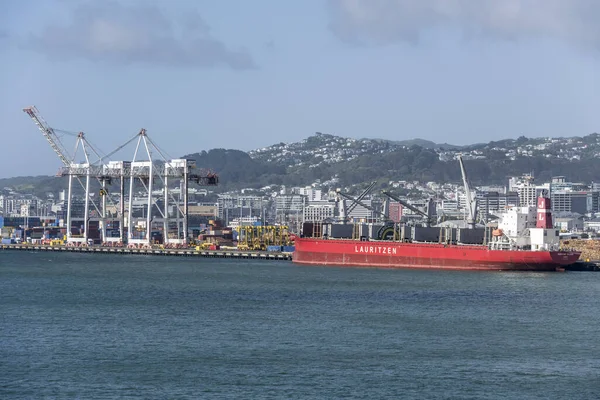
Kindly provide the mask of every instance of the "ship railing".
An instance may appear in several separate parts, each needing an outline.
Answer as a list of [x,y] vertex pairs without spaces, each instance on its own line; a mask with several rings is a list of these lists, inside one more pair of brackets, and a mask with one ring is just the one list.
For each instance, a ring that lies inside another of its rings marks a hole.
[[492,241],[488,243],[488,248],[491,250],[515,250],[518,248],[512,242],[508,241]]

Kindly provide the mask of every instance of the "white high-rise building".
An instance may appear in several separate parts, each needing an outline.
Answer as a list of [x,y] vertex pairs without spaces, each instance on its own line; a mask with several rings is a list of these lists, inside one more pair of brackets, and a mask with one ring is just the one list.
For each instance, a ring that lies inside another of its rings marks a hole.
[[511,177],[509,180],[509,192],[516,192],[519,197],[519,206],[523,207],[528,206],[535,206],[537,203],[537,198],[545,191],[549,192],[550,188],[550,184],[548,183],[541,185],[534,185],[534,176],[530,174],[526,174],[520,177]]
[[308,205],[304,207],[303,214],[303,222],[321,222],[327,219],[334,218],[336,205],[335,203],[327,201],[311,201]]
[[322,194],[322,190],[321,189],[317,189],[310,186],[306,186],[308,187],[300,188],[298,192],[301,196],[302,195],[306,196],[308,201],[319,201],[323,200]]

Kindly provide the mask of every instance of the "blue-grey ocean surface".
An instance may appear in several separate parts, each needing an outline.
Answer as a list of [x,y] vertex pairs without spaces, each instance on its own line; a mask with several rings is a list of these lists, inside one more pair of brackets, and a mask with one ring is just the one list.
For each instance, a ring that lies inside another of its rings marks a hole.
[[526,273],[390,270],[295,266],[289,262],[80,254],[33,253],[0,251],[0,399],[80,398],[87,399],[142,398],[234,398],[239,399],[302,398],[529,399],[600,399],[600,273]]

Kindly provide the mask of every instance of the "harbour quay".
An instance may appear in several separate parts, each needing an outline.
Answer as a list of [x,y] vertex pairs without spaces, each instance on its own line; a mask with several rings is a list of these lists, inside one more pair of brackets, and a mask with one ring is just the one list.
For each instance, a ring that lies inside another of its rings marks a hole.
[[292,260],[292,253],[284,252],[256,251],[222,250],[198,250],[191,248],[166,249],[150,248],[133,248],[92,246],[88,247],[78,246],[59,246],[43,245],[21,244],[2,244],[0,249],[10,251],[35,251],[58,252],[88,253],[138,255],[170,256],[191,257],[226,258],[273,260]]
[[596,260],[597,261],[588,261],[580,260],[576,262],[575,263],[565,267],[566,271],[592,271],[599,272],[600,270],[600,261]]

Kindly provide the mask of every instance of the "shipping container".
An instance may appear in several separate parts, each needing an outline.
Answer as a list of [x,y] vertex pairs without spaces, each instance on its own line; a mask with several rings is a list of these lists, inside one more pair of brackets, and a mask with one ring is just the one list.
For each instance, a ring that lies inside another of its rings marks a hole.
[[117,230],[112,229],[110,230],[106,230],[106,237],[112,238],[116,238],[120,237],[120,232],[117,228]]
[[342,238],[347,239],[352,238],[353,234],[354,226],[353,224],[328,224],[327,228],[324,227],[324,231],[326,230],[330,238]]
[[101,237],[101,233],[99,230],[95,229],[90,229],[87,236],[92,239],[100,239]]
[[440,228],[434,227],[412,227],[412,240],[419,242],[438,242],[440,239],[440,234],[441,232]]
[[285,252],[293,253],[295,250],[295,246],[282,246],[282,251]]
[[269,245],[266,249],[269,252],[278,252],[282,251],[282,246]]
[[480,228],[464,229],[462,228],[458,230],[456,238],[457,242],[464,244],[483,244],[485,232],[485,228]]
[[39,217],[7,217],[3,217],[3,222],[4,226],[18,227],[19,226],[41,226],[41,222]]

